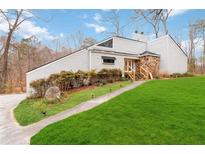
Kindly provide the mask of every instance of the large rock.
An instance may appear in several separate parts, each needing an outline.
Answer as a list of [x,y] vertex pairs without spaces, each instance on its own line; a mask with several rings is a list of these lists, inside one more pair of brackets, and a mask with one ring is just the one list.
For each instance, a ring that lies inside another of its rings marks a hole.
[[47,100],[52,102],[53,101],[59,100],[60,98],[61,93],[59,87],[55,86],[48,88],[45,94],[45,97]]

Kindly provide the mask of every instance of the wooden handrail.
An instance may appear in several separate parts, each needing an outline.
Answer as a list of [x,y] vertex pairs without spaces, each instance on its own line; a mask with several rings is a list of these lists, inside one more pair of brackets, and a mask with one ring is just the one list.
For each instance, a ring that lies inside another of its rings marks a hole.
[[[126,71],[130,78],[134,81],[135,81],[135,71],[132,67],[128,66],[125,66],[128,68],[127,71]],[[131,71],[129,71],[130,68]]]
[[[143,66],[144,65],[140,66],[140,73],[145,77],[151,77],[149,78],[153,79],[152,73],[143,67]],[[141,71],[143,70],[146,74],[146,75]]]

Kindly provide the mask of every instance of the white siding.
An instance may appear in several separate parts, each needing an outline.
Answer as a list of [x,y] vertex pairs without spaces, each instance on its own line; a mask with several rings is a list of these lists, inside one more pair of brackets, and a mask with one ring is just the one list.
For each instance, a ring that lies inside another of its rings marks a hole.
[[49,77],[50,74],[58,73],[64,70],[71,71],[75,71],[73,72],[80,70],[86,71],[89,70],[89,63],[88,52],[85,48],[84,50],[77,52],[69,56],[67,56],[63,58],[48,64],[31,71],[26,74],[27,86],[27,94],[28,96],[31,91],[32,93],[32,89],[30,87],[30,83],[35,80]]
[[138,54],[144,52],[146,49],[146,43],[141,42],[133,40],[126,39],[122,38],[114,37],[113,40],[113,44],[114,42],[113,46],[114,50],[118,51],[119,52],[129,53],[134,54]]
[[168,61],[168,71],[172,73],[183,73],[187,72],[187,57],[183,52],[177,45],[169,36],[168,38],[168,58],[169,56]]
[[[125,58],[136,59],[137,57],[128,56],[112,54],[114,55],[111,54],[97,53],[92,53],[91,55],[92,59],[91,57],[92,61],[91,64],[92,69],[96,69],[96,71],[98,71],[104,68],[110,68],[108,69],[116,68],[121,69],[124,73],[124,60]],[[115,57],[116,59],[114,64],[103,64],[103,61],[102,56]]]
[[148,43],[148,51],[155,53],[160,55],[160,72],[162,73],[166,73],[164,72],[168,73],[168,60],[167,45],[167,41],[168,41],[167,37],[161,37],[157,39]]
[[177,45],[170,37],[169,35],[165,35],[167,36],[163,36],[155,40],[148,43],[148,50],[154,53],[156,53],[160,55],[160,72],[163,73],[170,73],[168,74],[177,73],[183,73],[187,72],[187,57],[183,52]]

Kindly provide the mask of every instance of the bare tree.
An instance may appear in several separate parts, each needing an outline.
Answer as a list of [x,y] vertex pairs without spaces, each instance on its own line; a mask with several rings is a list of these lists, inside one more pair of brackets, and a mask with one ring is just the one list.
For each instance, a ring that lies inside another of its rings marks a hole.
[[107,32],[110,33],[112,35],[120,36],[123,35],[123,27],[125,26],[121,25],[120,18],[120,11],[118,10],[111,10],[108,15],[103,16],[103,22],[106,23],[110,24],[114,29],[115,30],[111,32]]
[[197,21],[191,26],[195,29],[197,37],[201,39],[203,45],[202,58],[203,59],[202,63],[202,67],[205,68],[205,19],[202,19]]
[[52,41],[52,42],[54,46],[54,48],[56,52],[60,50],[61,46],[61,43],[59,38],[57,37],[56,39],[55,37]]
[[160,15],[160,21],[161,21],[164,28],[164,31],[166,35],[169,33],[168,27],[167,26],[167,22],[171,12],[172,12],[172,9],[168,10],[169,9],[162,9],[158,12],[160,12],[159,17]]
[[73,44],[75,49],[76,50],[80,48],[85,38],[85,34],[79,30],[78,31],[74,33],[67,37],[67,44]]
[[96,43],[97,42],[94,38],[88,37],[86,37],[83,41],[80,48],[84,48],[92,45]]
[[160,17],[161,9],[152,9],[150,10],[134,10],[135,15],[134,16],[133,18],[135,19],[139,19],[141,18],[151,25],[153,27],[154,33],[156,38],[158,38],[159,29],[160,23]]
[[190,24],[189,31],[189,39],[188,54],[188,69],[190,72],[194,72],[195,70],[195,45],[194,41],[195,37],[195,30]]
[[155,36],[157,39],[159,35],[158,34],[160,30],[160,23],[162,23],[164,29],[164,33],[166,34],[170,33],[169,32],[167,25],[167,22],[169,17],[172,10],[164,9],[150,9],[146,10],[134,10],[135,15],[134,18],[137,19],[141,18],[143,19],[152,26],[155,34]]
[[4,10],[0,10],[0,14],[1,18],[5,20],[7,22],[8,26],[8,31],[7,36],[3,53],[3,68],[2,72],[3,80],[4,85],[6,85],[8,77],[8,57],[9,49],[11,44],[11,40],[13,36],[14,33],[17,29],[23,22],[32,18],[33,17],[28,17],[23,14],[27,11],[22,9],[20,10],[10,10],[6,11]]

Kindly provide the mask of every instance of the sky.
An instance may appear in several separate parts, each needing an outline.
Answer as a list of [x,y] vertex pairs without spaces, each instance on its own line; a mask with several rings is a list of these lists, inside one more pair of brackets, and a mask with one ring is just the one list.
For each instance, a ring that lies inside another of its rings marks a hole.
[[[25,15],[26,16],[33,16],[32,20],[27,21],[23,23],[16,34],[17,38],[24,38],[28,37],[32,35],[36,35],[42,43],[54,49],[53,40],[59,39],[62,44],[66,44],[66,38],[71,35],[79,31],[83,32],[85,36],[94,38],[99,41],[104,39],[110,35],[108,32],[112,31],[113,29],[112,25],[103,22],[103,17],[109,15],[110,10],[78,10],[75,9],[71,10],[32,10],[32,12]],[[168,21],[168,26],[170,34],[175,38],[179,38],[185,42],[188,38],[188,27],[189,23],[193,22],[199,19],[205,18],[205,10],[173,10],[170,17]],[[148,24],[144,22],[137,21],[133,22],[131,18],[133,15],[133,10],[128,10],[118,10],[120,14],[120,22],[123,27],[123,35],[126,37],[131,37],[133,32],[136,30],[141,32],[142,31],[145,33],[143,34],[153,38],[153,31],[152,27]],[[0,34],[6,34],[8,26],[4,21],[0,19]]]

